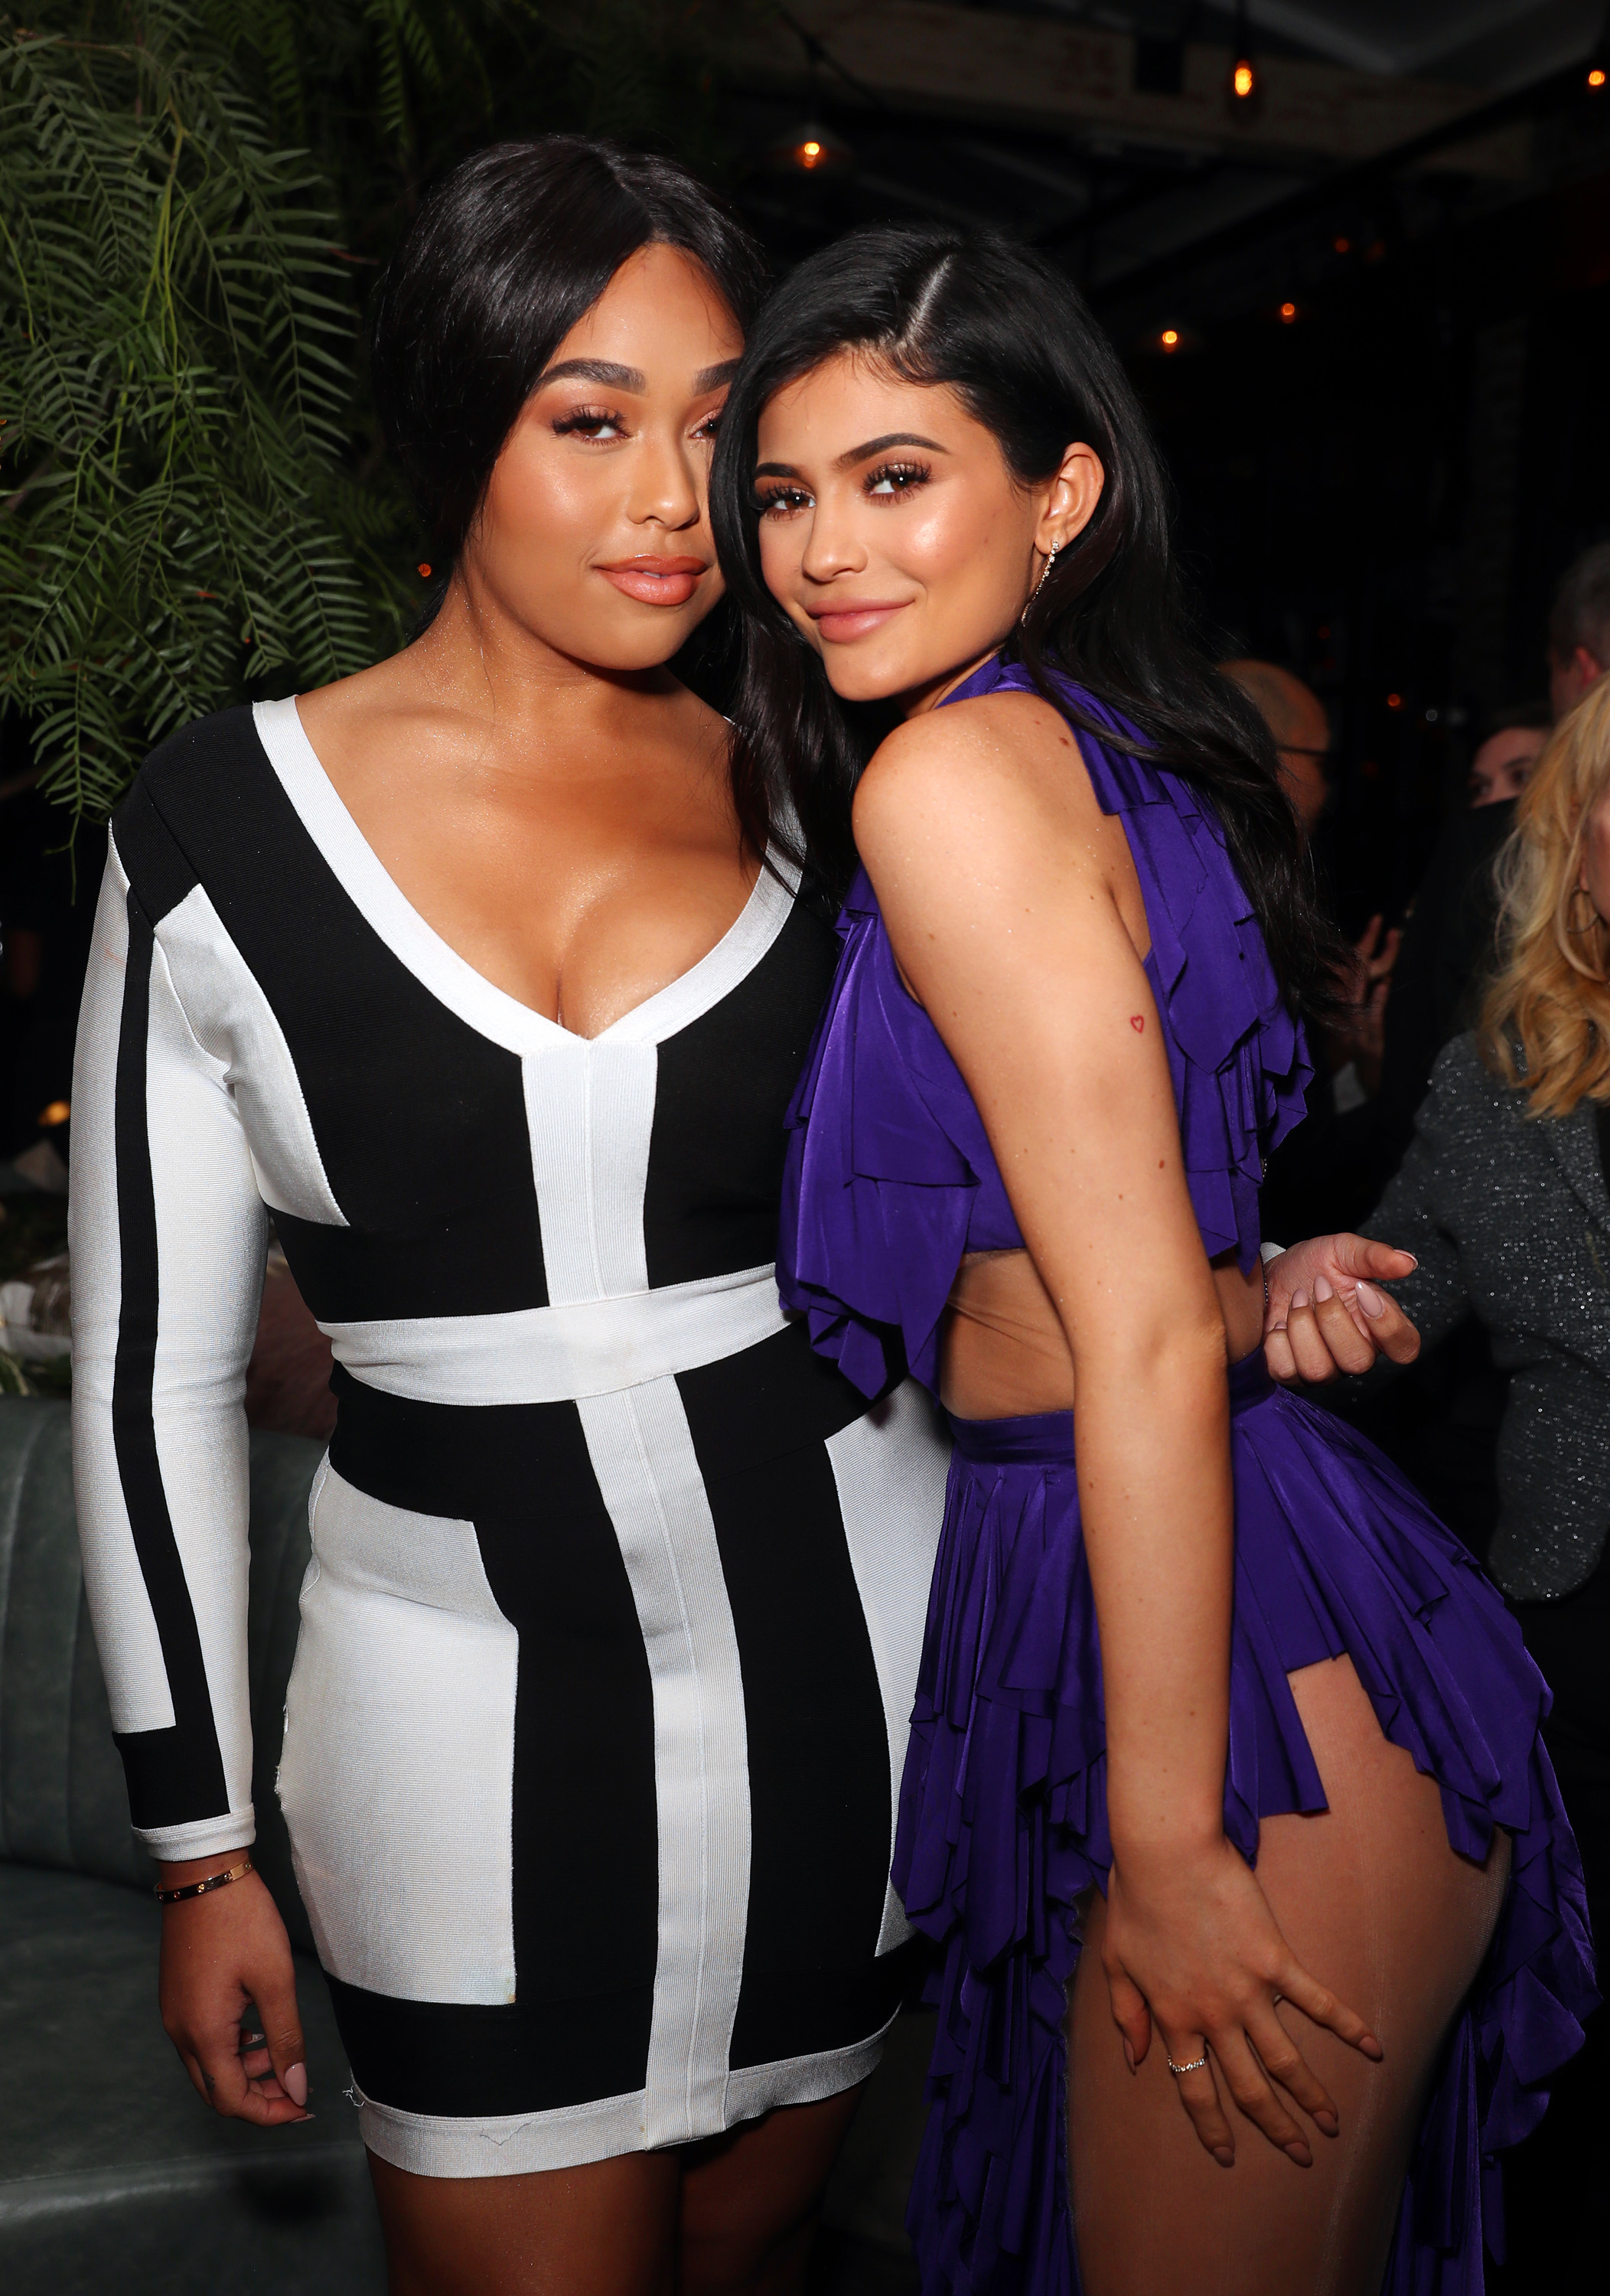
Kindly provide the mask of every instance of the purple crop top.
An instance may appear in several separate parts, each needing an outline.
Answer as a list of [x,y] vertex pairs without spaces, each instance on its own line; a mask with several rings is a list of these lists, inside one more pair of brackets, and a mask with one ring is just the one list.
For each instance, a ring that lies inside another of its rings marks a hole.
[[[1022,1239],[976,1104],[936,1028],[902,984],[869,878],[858,872],[838,924],[844,951],[790,1111],[778,1271],[783,1304],[807,1316],[813,1342],[869,1396],[881,1392],[906,1366],[936,1392],[939,1322],[964,1253],[1020,1246]],[[1254,1266],[1259,1245],[1258,1194],[1266,1152],[1302,1118],[1311,1067],[1299,1026],[1281,997],[1258,925],[1213,812],[1181,776],[1075,728],[1099,803],[1122,819],[1140,882],[1153,944],[1145,964],[1167,1047],[1192,1202],[1209,1256],[1234,1249],[1244,1272]],[[1026,669],[994,659],[948,698],[952,702],[997,691],[1034,691]],[[1124,722],[1083,691],[1081,705],[1124,740]]]

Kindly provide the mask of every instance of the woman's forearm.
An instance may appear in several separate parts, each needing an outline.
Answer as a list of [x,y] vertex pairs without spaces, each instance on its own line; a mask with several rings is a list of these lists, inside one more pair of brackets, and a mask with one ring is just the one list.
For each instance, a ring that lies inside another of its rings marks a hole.
[[1076,1369],[1077,1448],[1085,1544],[1099,1622],[1107,1734],[1107,1798],[1112,1840],[1120,1862],[1161,1845],[1217,1838],[1221,1833],[1228,1734],[1233,1535],[1222,1327],[1175,1332]]

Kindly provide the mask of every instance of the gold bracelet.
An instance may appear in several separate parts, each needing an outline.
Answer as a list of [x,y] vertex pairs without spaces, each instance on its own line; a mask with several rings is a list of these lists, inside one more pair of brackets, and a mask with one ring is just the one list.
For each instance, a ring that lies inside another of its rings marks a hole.
[[167,1889],[158,1886],[152,1891],[160,1905],[167,1906],[203,1895],[245,1877],[255,1870],[249,1854],[237,1865],[190,1884]]

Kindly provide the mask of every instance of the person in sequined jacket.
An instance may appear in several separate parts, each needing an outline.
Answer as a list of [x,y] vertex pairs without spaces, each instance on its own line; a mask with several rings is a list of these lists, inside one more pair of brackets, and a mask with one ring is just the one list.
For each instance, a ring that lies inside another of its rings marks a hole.
[[[1595,685],[1559,725],[1529,779],[1499,869],[1503,890],[1500,964],[1475,1029],[1454,1039],[1439,1056],[1406,1159],[1366,1228],[1416,1253],[1418,1267],[1398,1292],[1430,1347],[1472,1314],[1510,1382],[1498,1449],[1499,1520],[1487,1560],[1555,1696],[1545,1734],[1582,1857],[1595,1937],[1610,1936],[1610,680]],[[1504,2287],[1564,2286],[1590,2233],[1583,2214],[1610,2132],[1606,2103],[1610,2013],[1600,2009],[1541,2130],[1508,2163],[1511,2266]]]

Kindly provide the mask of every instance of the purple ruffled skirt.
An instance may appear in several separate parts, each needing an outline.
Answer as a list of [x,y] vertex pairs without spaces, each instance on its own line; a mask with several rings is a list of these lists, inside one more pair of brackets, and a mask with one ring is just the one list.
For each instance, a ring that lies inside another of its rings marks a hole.
[[[1379,1453],[1337,1421],[1271,1384],[1260,1355],[1230,1372],[1237,1548],[1225,1830],[1250,1861],[1263,1816],[1324,1808],[1325,1796],[1287,1680],[1292,1670],[1346,1653],[1389,1737],[1439,1783],[1451,1845],[1481,1861],[1496,1824],[1513,1835],[1512,1874],[1491,1947],[1444,2054],[1408,2180],[1383,2296],[1481,2296],[1483,2242],[1501,2251],[1496,2153],[1532,2129],[1597,1999],[1581,1866],[1539,1730],[1549,1696],[1500,1595],[1466,1552]],[[928,2120],[908,2215],[928,2296],[1071,2296],[1079,2285],[1066,2171],[1066,2007],[1075,1960],[1075,1904],[1109,1868],[1100,1658],[1074,1467],[1072,1414],[952,1423],[956,1442],[901,1801],[894,1877],[914,1925],[942,1944]]]

